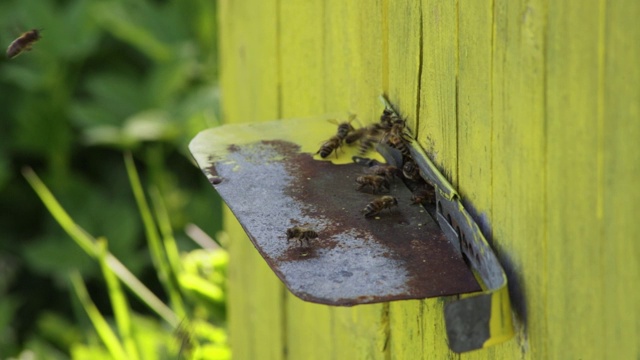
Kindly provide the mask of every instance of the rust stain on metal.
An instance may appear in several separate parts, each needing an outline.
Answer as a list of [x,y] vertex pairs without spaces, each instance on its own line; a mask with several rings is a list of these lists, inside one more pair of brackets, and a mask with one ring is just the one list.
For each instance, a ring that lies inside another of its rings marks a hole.
[[[389,194],[397,198],[399,206],[383,211],[375,217],[365,218],[361,212],[377,195],[356,191],[355,179],[365,169],[357,164],[339,165],[314,160],[310,154],[301,153],[298,145],[285,141],[273,140],[241,145],[230,145],[224,158],[213,160],[204,170],[209,179],[241,223],[256,248],[276,274],[296,296],[311,302],[345,306],[394,300],[424,298],[480,291],[480,287],[469,269],[430,215],[420,206],[411,205],[412,194],[398,178],[392,182]],[[310,247],[299,246],[295,240],[287,242],[286,230],[293,226],[306,226],[316,231],[319,237],[310,241]]]

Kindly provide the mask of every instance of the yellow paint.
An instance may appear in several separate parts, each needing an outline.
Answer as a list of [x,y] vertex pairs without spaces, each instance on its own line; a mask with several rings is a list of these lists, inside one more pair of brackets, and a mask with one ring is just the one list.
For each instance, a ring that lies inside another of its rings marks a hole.
[[264,141],[271,141],[280,140],[289,142],[300,146],[300,152],[312,154],[315,159],[321,161],[330,161],[335,164],[344,164],[353,163],[352,156],[362,156],[384,162],[384,158],[374,150],[360,155],[357,143],[352,146],[344,144],[337,151],[334,151],[324,159],[317,154],[323,142],[336,134],[337,127],[323,118],[311,118],[307,119],[295,119],[246,124],[228,124],[206,130],[197,135],[189,146],[197,161],[203,164],[224,159],[230,151],[229,144],[240,145],[254,144]]
[[[235,359],[354,358],[416,359],[447,358],[484,359],[566,359],[591,358],[634,359],[640,357],[640,287],[640,244],[634,236],[640,233],[639,205],[640,152],[636,151],[640,132],[640,26],[640,2],[628,0],[589,0],[579,5],[543,0],[516,2],[506,0],[412,1],[376,1],[365,4],[356,1],[318,0],[297,3],[248,0],[243,2],[224,0],[220,2],[221,80],[224,122],[253,122],[340,112],[355,112],[365,124],[379,117],[378,95],[385,92],[408,120],[418,142],[472,210],[471,215],[484,231],[509,273],[515,339],[461,356],[449,352],[444,331],[443,300],[404,301],[381,305],[334,309],[300,302],[287,293],[228,215],[226,222],[231,237],[230,292],[230,333]],[[491,332],[498,335],[500,327],[492,319]]]
[[507,288],[504,287],[492,293],[490,328],[490,337],[483,345],[485,348],[510,340],[514,335],[510,302]]

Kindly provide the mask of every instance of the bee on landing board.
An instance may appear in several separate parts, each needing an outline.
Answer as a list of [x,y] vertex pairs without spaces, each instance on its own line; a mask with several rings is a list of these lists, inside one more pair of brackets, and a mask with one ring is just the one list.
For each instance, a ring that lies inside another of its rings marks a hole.
[[371,217],[376,215],[385,209],[391,209],[391,207],[399,205],[396,198],[392,196],[385,195],[378,198],[369,203],[362,211],[365,217]]
[[337,159],[338,154],[337,153],[338,149],[340,148],[342,144],[342,140],[337,136],[339,135],[334,135],[328,140],[323,143],[320,148],[316,153],[316,154],[320,154],[321,158],[325,158],[335,151],[335,155]]
[[383,176],[389,181],[393,180],[394,177],[399,177],[403,173],[396,167],[391,165],[385,164],[380,164],[378,165],[374,165],[368,168],[367,171],[369,173],[375,175]]
[[389,192],[390,188],[389,181],[385,177],[377,175],[363,175],[357,177],[355,181],[359,184],[356,190],[361,191],[367,187],[371,189],[372,193],[376,194],[380,192]]
[[414,181],[419,181],[422,179],[419,170],[418,166],[412,161],[410,160],[405,162],[403,166],[402,172],[406,179],[408,179]]
[[6,54],[9,59],[15,58],[16,57],[25,51],[31,50],[32,46],[36,42],[41,38],[40,32],[42,31],[37,29],[33,29],[26,32],[21,35],[10,44],[7,49]]
[[421,204],[423,205],[428,203],[431,204],[435,203],[435,188],[428,185],[426,185],[413,191],[411,199],[411,203],[414,205]]
[[293,239],[297,240],[299,245],[309,246],[309,240],[317,239],[318,235],[317,232],[311,229],[305,227],[295,226],[290,228],[286,230],[287,238],[288,242]]

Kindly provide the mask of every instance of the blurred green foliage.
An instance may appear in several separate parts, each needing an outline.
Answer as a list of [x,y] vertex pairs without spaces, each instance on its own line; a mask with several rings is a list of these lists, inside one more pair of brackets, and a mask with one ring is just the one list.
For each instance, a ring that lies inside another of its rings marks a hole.
[[[184,234],[185,225],[196,224],[211,235],[220,230],[220,202],[205,179],[193,165],[186,144],[198,131],[218,124],[216,2],[207,0],[165,1],[135,0],[4,0],[0,3],[0,43],[7,45],[23,32],[34,28],[42,29],[42,37],[31,50],[13,59],[0,59],[0,218],[0,358],[15,356],[26,349],[53,359],[70,357],[69,345],[74,343],[74,354],[92,350],[86,329],[91,328],[68,282],[69,271],[78,269],[97,308],[108,312],[110,302],[98,263],[68,238],[46,211],[20,173],[23,166],[31,166],[41,176],[76,222],[89,232],[109,240],[109,250],[154,292],[166,298],[146,246],[143,226],[122,159],[122,151],[131,151],[139,167],[144,187],[155,185],[166,208],[179,250],[187,254],[198,247]],[[156,328],[165,336],[166,330],[141,303],[132,301],[132,307],[149,329]],[[188,296],[218,296],[205,287],[197,287],[187,276]],[[218,308],[217,320],[225,316],[223,302],[212,306]]]

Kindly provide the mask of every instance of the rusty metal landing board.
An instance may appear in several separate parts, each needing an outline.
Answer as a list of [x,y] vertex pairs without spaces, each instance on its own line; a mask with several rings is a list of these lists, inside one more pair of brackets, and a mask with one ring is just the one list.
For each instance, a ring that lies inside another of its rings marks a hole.
[[[401,181],[394,179],[389,194],[397,198],[399,206],[381,212],[377,217],[365,218],[361,212],[377,195],[356,191],[355,177],[363,173],[364,168],[353,163],[340,165],[314,159],[313,154],[323,140],[331,136],[336,128],[323,119],[310,120],[284,120],[265,123],[223,126],[203,131],[190,144],[191,151],[200,167],[235,215],[258,251],[291,292],[304,300],[331,305],[352,305],[404,299],[415,299],[480,291],[480,287],[470,270],[436,223],[421,206],[411,205],[411,194]],[[311,228],[318,233],[318,238],[310,240],[310,246],[299,246],[295,240],[287,242],[286,229],[297,225]],[[349,155],[341,153],[342,160]]]

